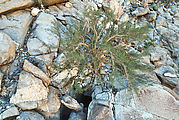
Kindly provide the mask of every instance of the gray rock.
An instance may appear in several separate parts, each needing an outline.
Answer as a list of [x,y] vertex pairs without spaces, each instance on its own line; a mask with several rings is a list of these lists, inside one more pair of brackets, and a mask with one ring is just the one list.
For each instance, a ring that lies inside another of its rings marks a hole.
[[159,15],[162,16],[166,18],[166,19],[171,21],[173,17],[171,16],[169,12],[165,12]]
[[114,118],[112,109],[110,107],[103,104],[101,104],[95,101],[92,101],[89,106],[88,109],[88,113],[87,120],[113,120]]
[[28,39],[27,45],[28,51],[29,54],[32,55],[39,55],[43,54],[48,53],[50,52],[50,48],[47,46],[41,41],[36,38],[31,38],[33,39]]
[[67,83],[64,81],[69,75],[69,71],[67,70],[65,70],[55,75],[52,79],[52,84],[53,84],[59,88],[61,88]]
[[[155,116],[150,113],[148,113],[144,111],[136,109],[132,107],[118,104],[115,104],[114,106],[115,110],[114,108],[115,112],[115,119],[118,120],[153,120],[157,118],[157,116]],[[161,119],[156,119],[159,120]]]
[[167,85],[173,88],[174,88],[178,85],[179,79],[179,78],[176,77],[172,77],[165,74],[168,73],[172,74],[172,76],[175,76],[173,75],[177,76],[176,73],[175,69],[171,68],[173,67],[167,66],[163,66],[157,69],[155,69],[156,74],[160,77],[162,83]]
[[46,66],[51,66],[55,55],[55,53],[49,53],[51,54],[47,54],[36,56],[34,57],[44,62]]
[[59,93],[58,89],[55,88],[51,86],[49,86],[49,88],[48,99],[46,101],[42,101],[39,105],[38,103],[38,107],[37,109],[47,118],[52,114],[56,113],[58,112],[61,105],[61,103],[58,96],[59,94]]
[[84,112],[80,111],[81,112],[72,112],[70,115],[68,120],[86,120],[86,114]]
[[11,107],[9,108],[3,112],[1,113],[0,114],[0,120],[6,119],[12,117],[18,116],[19,115],[19,111],[18,111],[17,107]]
[[25,60],[23,67],[24,70],[28,72],[33,74],[35,76],[39,78],[43,81],[44,85],[47,86],[49,85],[51,81],[48,75],[43,72],[42,70],[35,66],[27,60]]
[[13,10],[23,9],[31,6],[35,3],[34,2],[33,0],[17,0],[19,1],[13,0],[1,0],[0,3],[0,14],[2,14],[6,12],[15,11]]
[[148,12],[149,14],[149,10],[150,11],[148,7],[144,8],[143,7],[139,7],[134,11],[133,10],[132,15],[137,16],[135,17],[146,15]]
[[57,22],[56,18],[52,15],[42,12],[41,12],[34,23],[32,28],[33,30],[32,34],[31,35],[32,38],[36,38],[42,42],[45,46],[49,47],[51,52],[56,52],[59,46],[59,37],[56,33],[59,31],[56,29],[54,29],[58,26],[55,26],[55,22]]
[[70,109],[72,109],[76,111],[78,111],[82,110],[82,107],[75,99],[68,95],[64,95],[61,99],[61,103]]
[[8,63],[12,61],[15,57],[15,45],[11,38],[6,34],[2,32],[0,32],[0,65],[3,65]]
[[[0,18],[0,29],[11,37],[17,44],[16,48],[17,47],[22,46],[24,44],[24,40],[29,28],[29,26],[32,20],[32,15],[31,17],[30,12],[23,10],[19,10],[21,11],[12,12],[14,13],[7,14],[7,16],[3,18]],[[17,3],[20,1],[16,2],[13,0],[16,4]],[[24,0],[19,0],[22,1]]]
[[159,27],[157,26],[162,26],[167,28],[168,26],[167,20],[163,17],[162,16],[158,16],[156,22],[156,26]]
[[125,22],[129,21],[129,15],[126,13],[125,13],[121,16],[120,20],[121,22]]
[[15,95],[13,95],[10,99],[10,103],[17,104],[15,105],[21,104],[22,107],[23,103],[23,102],[32,101],[37,102],[42,100],[47,99],[48,95],[48,90],[49,92],[48,88],[45,87],[40,79],[36,78],[31,74],[27,72],[24,72],[24,71],[20,73],[17,89]]
[[178,26],[179,26],[179,18],[174,18],[174,24]]
[[150,13],[145,16],[149,22],[154,21],[156,20],[157,14],[155,11],[150,11]]
[[[129,106],[137,110],[144,112],[151,113],[147,115],[149,115],[152,114],[156,116],[160,116],[158,117],[162,119],[160,120],[169,119],[178,119],[179,115],[179,105],[174,97],[168,92],[163,89],[161,85],[155,85],[155,84],[152,86],[147,86],[140,87],[138,92],[138,96],[133,92],[132,94],[131,91],[125,90],[123,90],[117,93],[115,97],[115,102],[117,105],[119,104],[125,107],[125,106]],[[157,102],[157,106],[156,108],[156,104]],[[119,112],[118,115],[120,114]],[[147,120],[146,118],[145,120]],[[152,119],[152,116],[151,117]]]
[[24,111],[20,114],[21,115],[17,117],[16,120],[45,120],[43,116],[38,113],[34,111]]
[[166,64],[171,65],[172,65],[172,61],[173,62],[169,55],[168,56],[168,51],[165,49],[158,46],[156,48],[155,46],[155,51],[151,53],[150,57],[150,61],[157,67],[159,67]]

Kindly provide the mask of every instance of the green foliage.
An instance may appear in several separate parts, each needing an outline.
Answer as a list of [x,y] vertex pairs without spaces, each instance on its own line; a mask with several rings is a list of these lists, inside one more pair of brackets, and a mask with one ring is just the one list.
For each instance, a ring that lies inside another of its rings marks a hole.
[[[116,16],[113,14],[114,12],[106,8],[105,10],[100,9],[96,10],[87,9],[84,14],[84,18],[80,20],[75,20],[71,19],[72,24],[66,26],[67,29],[63,33],[68,36],[60,40],[60,51],[65,53],[67,59],[63,67],[63,68],[67,69],[71,69],[75,67],[79,67],[79,74],[84,78],[91,75],[92,78],[98,79],[98,84],[102,84],[106,81],[103,81],[103,75],[101,75],[101,72],[103,64],[107,64],[112,66],[112,71],[110,74],[110,79],[112,80],[118,76],[124,76],[127,81],[130,88],[136,88],[137,82],[142,81],[147,77],[137,73],[136,70],[148,70],[149,68],[148,66],[141,63],[140,59],[146,48],[150,46],[152,42],[146,42],[147,38],[146,34],[148,31],[148,26],[137,28],[129,22],[127,22],[120,24],[116,24]],[[78,76],[78,81],[73,84],[69,84],[69,86],[82,92],[78,83],[82,83],[85,79],[80,79]],[[137,52],[139,54],[129,52],[133,42],[134,47],[141,47],[141,50]],[[59,31],[59,25],[54,23],[56,34],[60,36]],[[88,75],[83,72],[86,70],[90,70],[91,71]],[[143,47],[140,46],[138,46],[143,44],[144,43]],[[93,83],[91,81],[91,86]]]

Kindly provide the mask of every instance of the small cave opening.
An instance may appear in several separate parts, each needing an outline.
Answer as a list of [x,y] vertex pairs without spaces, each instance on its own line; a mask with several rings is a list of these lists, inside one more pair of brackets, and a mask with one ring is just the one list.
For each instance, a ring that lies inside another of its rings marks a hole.
[[72,110],[68,108],[64,105],[62,105],[60,109],[61,109],[60,112],[60,120],[68,120],[70,115],[73,110]]
[[76,96],[76,101],[77,99],[78,103],[82,103],[84,106],[83,107],[83,111],[86,115],[86,119],[87,119],[88,109],[90,102],[91,104],[92,98],[90,93],[90,95],[86,95],[85,93],[81,94],[80,94]]
[[[83,111],[86,115],[85,114],[86,118],[84,119],[87,119],[88,107],[91,101],[92,101],[92,97],[89,95],[87,95],[83,93],[78,95],[74,98],[79,102],[77,103],[81,103],[85,106],[83,106]],[[62,104],[61,108],[60,112],[61,110],[60,115],[60,120],[68,120],[70,116],[71,113],[76,111],[73,111],[75,110],[70,109],[63,105]]]

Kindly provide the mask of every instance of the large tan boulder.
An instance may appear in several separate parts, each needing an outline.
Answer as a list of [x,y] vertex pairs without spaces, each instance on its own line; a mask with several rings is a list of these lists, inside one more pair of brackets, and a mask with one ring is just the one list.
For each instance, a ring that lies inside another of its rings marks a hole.
[[17,88],[15,95],[12,96],[10,100],[10,103],[12,103],[19,106],[19,105],[21,106],[26,102],[36,102],[47,99],[49,90],[43,85],[42,81],[31,74],[27,72],[23,71],[22,73],[21,71],[19,78]]
[[1,14],[12,11],[20,9],[22,9],[32,6],[35,2],[32,0],[0,0],[0,14]]

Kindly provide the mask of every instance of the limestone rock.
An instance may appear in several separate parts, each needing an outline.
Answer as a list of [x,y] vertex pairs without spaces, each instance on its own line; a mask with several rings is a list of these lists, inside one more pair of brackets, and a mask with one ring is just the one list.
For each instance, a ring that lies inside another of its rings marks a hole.
[[143,7],[139,7],[134,11],[133,10],[132,15],[137,16],[135,17],[146,15],[148,12],[149,14],[149,10],[150,11],[148,7],[144,8]]
[[[11,37],[17,44],[16,48],[17,47],[22,46],[24,43],[24,39],[26,35],[29,28],[29,26],[32,20],[32,15],[31,17],[30,12],[23,10],[19,10],[21,11],[18,11],[8,14],[7,15],[5,18],[0,18],[0,29]],[[19,2],[19,1],[18,2],[13,0],[15,4]],[[23,1],[25,0],[20,0],[20,1]]]
[[82,110],[82,107],[75,99],[68,95],[64,95],[62,98],[61,103],[65,105],[67,107],[76,111]]
[[6,34],[2,32],[0,32],[0,65],[3,65],[8,63],[12,61],[15,57],[15,45],[11,38]]
[[159,76],[161,82],[166,85],[171,86],[169,87],[174,88],[178,85],[179,79],[177,77],[175,69],[171,68],[173,67],[167,66],[163,66],[157,69],[155,69],[155,71],[157,75],[158,76]]
[[129,106],[119,105],[121,104],[116,104],[114,105],[115,111],[115,118],[118,120],[163,120],[161,119],[157,119],[158,117],[153,115],[150,113],[145,112],[141,110],[136,109]]
[[52,61],[53,61],[55,55],[53,54],[55,53],[49,53],[51,54],[47,54],[36,56],[34,57],[42,61],[47,65],[45,66],[51,66],[52,65]]
[[42,43],[48,47],[49,47],[51,52],[56,52],[58,50],[59,44],[59,39],[60,39],[58,35],[55,33],[59,31],[56,29],[55,22],[57,22],[56,18],[52,15],[42,12],[41,12],[34,23],[32,27],[33,30],[31,34],[31,38],[36,38],[41,41],[42,41]]
[[45,120],[45,118],[41,115],[38,113],[34,111],[24,111],[20,114],[21,115],[16,118],[18,120]]
[[49,89],[48,100],[43,102],[39,104],[37,109],[41,111],[44,116],[46,116],[53,113],[57,113],[58,112],[61,105],[61,103],[58,96],[59,92],[58,89],[55,88],[51,86],[49,86]]
[[21,103],[28,101],[38,101],[42,100],[47,99],[48,95],[48,88],[46,88],[43,84],[41,80],[35,77],[31,74],[27,72],[24,72],[24,71],[20,73],[17,89],[15,95],[12,96],[10,100],[10,103],[18,104]]
[[52,84],[54,84],[54,85],[59,87],[60,88],[64,88],[62,87],[66,84],[65,83],[63,80],[68,77],[69,73],[69,71],[67,70],[65,70],[61,72],[56,75],[52,78]]
[[78,112],[72,112],[70,115],[68,120],[86,120],[86,114],[82,111]]
[[23,9],[31,6],[35,3],[34,2],[33,0],[17,0],[19,1],[15,0],[1,0],[0,3],[0,14],[2,14],[6,12],[15,11],[13,10]]
[[[115,102],[123,106],[129,106],[138,110],[141,110],[145,112],[153,114],[160,117],[164,119],[178,119],[179,115],[179,105],[174,97],[169,93],[162,88],[162,86],[158,85],[155,85],[151,86],[143,87],[139,88],[139,97],[136,96],[138,95],[133,94],[129,91],[126,89],[127,90],[123,90],[117,93],[115,97]],[[157,102],[157,106],[156,108],[156,104]]]
[[50,52],[50,48],[47,47],[43,42],[36,38],[31,38],[33,39],[29,39],[27,43],[28,53],[31,55],[39,55],[43,54],[48,53]]
[[95,104],[91,103],[88,109],[88,115],[87,120],[112,120],[113,118],[113,111],[107,106],[102,105],[98,104]]
[[17,107],[11,107],[9,108],[0,114],[0,120],[6,119],[12,117],[18,116],[19,115],[19,111],[18,111]]
[[44,72],[37,67],[33,65],[33,64],[26,60],[25,61],[23,67],[24,70],[29,72],[33,74],[35,76],[41,79],[42,79],[43,83],[47,86],[49,85],[51,80],[50,79]]

